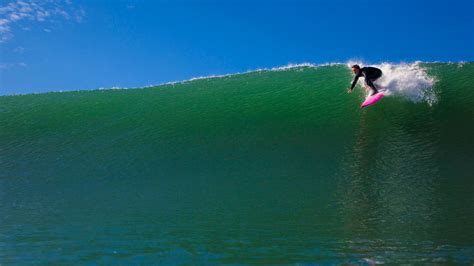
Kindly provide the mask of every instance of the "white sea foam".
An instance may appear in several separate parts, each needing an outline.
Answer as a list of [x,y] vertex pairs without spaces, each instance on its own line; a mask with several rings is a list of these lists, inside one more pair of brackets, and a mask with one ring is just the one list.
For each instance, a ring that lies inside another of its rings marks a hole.
[[[383,76],[375,82],[375,85],[388,96],[396,96],[403,97],[414,102],[425,102],[431,105],[437,103],[437,96],[434,87],[436,82],[436,78],[428,75],[425,68],[422,67],[421,62],[416,62],[412,63],[402,63],[398,64],[388,63],[374,64],[373,66],[381,69],[383,73]],[[360,62],[349,61],[347,66],[351,66],[354,64],[358,64],[362,67],[367,64]],[[363,85],[363,82],[358,83]]]
[[284,66],[275,67],[271,68],[262,68],[240,72],[221,74],[216,75],[216,74],[205,76],[192,77],[192,78],[185,80],[178,81],[174,81],[158,84],[152,84],[145,86],[145,88],[158,86],[165,85],[172,85],[184,83],[197,80],[201,80],[219,78],[229,77],[237,75],[252,73],[256,72],[273,71],[280,71],[287,70],[295,68],[310,67],[316,68],[317,67],[323,66],[341,64],[339,63],[314,64],[310,63],[301,63],[295,64],[291,63]]
[[197,80],[209,79],[229,77],[237,75],[252,73],[256,72],[273,71],[282,71],[287,70],[307,67],[314,68],[328,66],[340,65],[344,65],[344,63],[332,62],[334,63],[329,63],[315,64],[306,62],[304,63],[290,63],[286,65],[277,67],[267,68],[260,68],[246,71],[242,72],[238,72],[225,74],[214,74],[206,76],[200,76],[191,78],[186,80],[166,82],[167,83],[152,84],[145,86],[145,88],[158,86],[165,85],[172,85],[184,83]]
[[312,63],[304,62],[306,63],[291,63],[284,66],[274,67],[270,69],[266,69],[264,70],[278,71],[291,69],[295,68],[310,67],[314,68],[320,66]]

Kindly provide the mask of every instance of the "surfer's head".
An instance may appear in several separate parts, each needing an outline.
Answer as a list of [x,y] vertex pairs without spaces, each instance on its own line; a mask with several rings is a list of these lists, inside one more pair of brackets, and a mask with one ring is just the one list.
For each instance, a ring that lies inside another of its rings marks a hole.
[[356,64],[351,67],[352,68],[352,72],[357,75],[359,74],[360,70],[360,66]]

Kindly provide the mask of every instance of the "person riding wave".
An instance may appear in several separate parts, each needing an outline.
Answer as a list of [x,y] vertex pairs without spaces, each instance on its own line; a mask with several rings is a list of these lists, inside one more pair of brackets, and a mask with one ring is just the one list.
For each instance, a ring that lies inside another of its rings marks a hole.
[[364,77],[366,88],[370,88],[371,92],[370,92],[369,96],[371,96],[377,93],[378,93],[378,91],[373,83],[376,80],[382,76],[382,72],[380,69],[373,67],[366,67],[360,68],[360,66],[356,64],[352,66],[352,71],[355,75],[350,88],[348,89],[348,93],[351,93],[357,83],[357,82],[360,77]]

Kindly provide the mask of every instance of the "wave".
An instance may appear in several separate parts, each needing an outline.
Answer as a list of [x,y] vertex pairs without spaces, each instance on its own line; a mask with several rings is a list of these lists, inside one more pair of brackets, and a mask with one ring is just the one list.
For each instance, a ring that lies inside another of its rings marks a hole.
[[[375,84],[388,96],[401,96],[413,102],[425,102],[433,106],[437,101],[437,96],[434,87],[438,78],[428,75],[426,67],[421,66],[425,64],[435,63],[418,61],[410,63],[390,63],[368,64],[361,61],[349,61],[345,63],[337,62],[323,63],[319,64],[306,62],[302,63],[292,63],[282,66],[267,68],[263,68],[242,72],[203,76],[194,77],[186,80],[168,82],[159,84],[147,85],[145,88],[186,83],[198,80],[203,80],[230,77],[238,75],[243,75],[256,72],[279,71],[289,71],[304,68],[315,68],[337,66],[346,66],[350,69],[353,64],[358,64],[362,66],[374,66],[380,68],[384,74]],[[466,62],[460,62],[456,63],[450,62],[449,63],[456,64],[461,68]],[[363,84],[363,78],[359,81],[358,85]]]
[[[52,91],[61,93],[66,92],[91,91],[98,90],[115,90],[144,89],[170,85],[184,84],[194,81],[223,78],[262,72],[269,72],[290,71],[298,69],[309,68],[315,69],[315,68],[339,66],[346,66],[349,71],[352,65],[357,64],[364,66],[374,66],[380,68],[384,74],[375,84],[388,96],[399,96],[413,102],[425,102],[432,106],[438,101],[438,97],[434,88],[438,79],[436,76],[428,74],[428,69],[431,64],[438,64],[455,65],[459,68],[470,62],[440,62],[436,61],[430,62],[417,61],[409,63],[395,63],[385,62],[372,64],[359,60],[351,60],[344,63],[340,62],[316,63],[305,62],[301,63],[291,63],[286,65],[268,68],[262,68],[240,72],[221,74],[213,74],[205,76],[198,76],[183,80],[167,82],[136,87],[123,87],[119,86],[109,87],[102,87],[90,90],[68,90]],[[3,96],[13,96],[29,94],[44,94],[40,92],[38,93],[11,94]],[[360,88],[363,83],[363,78],[361,78],[358,84]],[[349,83],[352,79],[347,79]]]
[[[70,242],[74,250],[78,243],[87,248],[91,243],[90,232],[98,241],[93,248],[80,250],[81,257],[97,258],[97,250],[105,250],[103,258],[108,263],[114,240],[118,251],[139,250],[136,246],[123,247],[124,237],[106,229],[112,227],[125,231],[132,244],[145,242],[144,251],[152,249],[161,257],[164,246],[170,243],[189,254],[205,255],[202,250],[209,250],[210,263],[233,263],[240,254],[234,248],[266,255],[258,260],[248,260],[243,263],[271,263],[274,249],[261,249],[251,243],[271,243],[282,239],[291,244],[295,260],[287,263],[309,262],[329,258],[341,263],[406,263],[407,249],[411,250],[409,262],[438,262],[438,255],[447,259],[441,262],[463,263],[472,259],[472,227],[474,219],[472,209],[472,196],[474,116],[473,64],[416,63],[374,63],[386,73],[378,84],[390,95],[367,109],[359,109],[363,94],[361,88],[350,94],[344,92],[353,76],[347,63],[322,65],[306,63],[235,74],[206,77],[143,89],[123,89],[54,93],[0,98],[0,233],[14,231],[3,243],[0,259],[31,253],[32,247],[48,247],[33,254],[58,254],[56,247]],[[195,231],[199,243],[211,243],[207,247],[182,238]],[[428,106],[431,98],[424,96],[431,92],[435,95],[435,104]],[[181,260],[181,251],[167,256]],[[121,258],[138,258],[122,252]],[[142,235],[150,235],[150,241],[143,241]],[[87,238],[77,238],[83,231]],[[382,250],[392,250],[390,257]]]

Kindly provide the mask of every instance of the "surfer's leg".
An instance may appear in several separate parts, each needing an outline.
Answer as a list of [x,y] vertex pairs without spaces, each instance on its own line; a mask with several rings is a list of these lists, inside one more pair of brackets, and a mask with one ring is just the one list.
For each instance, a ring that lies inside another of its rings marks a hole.
[[[366,81],[366,87],[370,88],[371,92],[370,92],[369,96],[371,96],[377,93],[378,93],[378,91],[372,81],[372,80],[368,79],[364,80]],[[375,79],[373,80],[374,82],[375,80]]]

